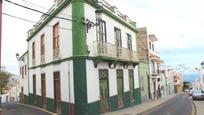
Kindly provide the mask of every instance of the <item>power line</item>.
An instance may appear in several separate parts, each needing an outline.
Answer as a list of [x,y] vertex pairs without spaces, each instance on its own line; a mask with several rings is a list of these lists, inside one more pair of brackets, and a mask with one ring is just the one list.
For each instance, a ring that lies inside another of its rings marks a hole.
[[[49,9],[38,4],[25,0],[20,0],[23,2],[28,6],[32,6],[40,8],[45,10],[49,10]],[[73,16],[69,14],[59,13],[60,14],[64,16],[68,16],[67,15],[71,17]],[[75,15],[75,17],[76,17],[76,16]]]
[[75,20],[70,19],[62,17],[56,16],[51,15],[47,13],[45,13],[39,10],[36,10],[36,9],[25,6],[11,1],[9,0],[4,0],[7,2],[20,7],[33,11],[40,13],[44,15],[51,16],[51,17],[65,20],[70,21],[75,21]]
[[[10,14],[4,13],[2,11],[2,14],[7,16],[10,17],[24,21],[31,23],[38,24],[40,23],[33,21],[23,18],[15,16]],[[59,29],[69,30],[73,30],[72,29],[68,28],[59,27]],[[52,25],[51,25],[46,25],[44,26],[53,27]]]

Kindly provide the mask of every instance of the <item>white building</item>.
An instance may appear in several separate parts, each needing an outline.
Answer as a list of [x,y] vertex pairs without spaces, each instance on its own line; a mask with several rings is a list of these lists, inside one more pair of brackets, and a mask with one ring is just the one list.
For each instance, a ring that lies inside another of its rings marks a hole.
[[29,95],[28,90],[29,86],[27,85],[29,84],[28,77],[28,52],[26,51],[22,56],[18,58],[19,64],[19,69],[20,67],[19,72],[19,84],[20,84],[19,88],[20,96],[19,94],[20,100],[17,101],[27,104],[28,104],[28,99]]
[[[37,106],[52,112],[56,112],[64,114],[87,115],[94,115],[109,111],[117,110],[140,102],[140,93],[138,73],[138,60],[136,40],[136,24],[125,15],[119,12],[116,7],[112,6],[105,1],[89,0],[56,0],[54,5],[47,13],[53,16],[44,15],[38,24],[28,32],[28,54],[28,102],[30,105]],[[26,96],[27,92],[25,89],[23,91]],[[23,67],[24,62],[19,64]],[[25,84],[21,86],[27,86]]]

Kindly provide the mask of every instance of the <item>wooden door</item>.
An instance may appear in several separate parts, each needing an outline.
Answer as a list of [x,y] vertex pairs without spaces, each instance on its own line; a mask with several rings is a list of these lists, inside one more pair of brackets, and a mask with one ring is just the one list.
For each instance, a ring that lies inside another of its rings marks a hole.
[[37,99],[36,90],[36,75],[33,75],[33,97],[34,105],[38,104],[37,103]]
[[60,79],[60,72],[54,72],[54,96],[55,106],[55,110],[58,114],[61,110],[61,94]]
[[41,90],[42,94],[42,108],[45,109],[46,109],[46,81],[45,74],[41,74],[41,88],[42,92]]
[[133,104],[135,100],[134,93],[134,74],[133,69],[130,69],[129,72],[129,82],[130,96],[130,100],[131,104]]
[[21,87],[20,100],[21,103],[24,103],[24,89],[25,88]]
[[104,113],[109,111],[109,89],[108,85],[109,87],[108,82],[108,70],[104,69],[103,70],[99,70],[99,77],[100,81],[99,79],[100,83],[99,82],[100,86],[100,104],[101,112]]
[[121,108],[124,106],[124,91],[123,78],[123,70],[122,69],[118,69],[117,72],[117,83],[118,97],[118,107]]

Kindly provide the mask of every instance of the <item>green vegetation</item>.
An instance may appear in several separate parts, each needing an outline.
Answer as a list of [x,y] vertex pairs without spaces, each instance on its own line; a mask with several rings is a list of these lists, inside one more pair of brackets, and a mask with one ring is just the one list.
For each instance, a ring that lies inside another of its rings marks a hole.
[[8,89],[8,86],[9,80],[12,75],[11,73],[5,71],[1,71],[3,72],[0,72],[0,94],[4,94],[4,91]]

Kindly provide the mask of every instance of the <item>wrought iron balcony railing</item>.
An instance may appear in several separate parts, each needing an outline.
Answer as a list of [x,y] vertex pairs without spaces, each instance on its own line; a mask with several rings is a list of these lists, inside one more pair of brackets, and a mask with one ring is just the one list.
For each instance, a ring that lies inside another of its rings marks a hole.
[[104,42],[94,41],[94,48],[93,46],[94,52],[94,56],[102,56],[107,57],[120,59],[125,60],[134,61],[138,61],[138,55],[136,51],[132,51],[127,48],[121,47],[117,47],[116,45],[109,43]]

